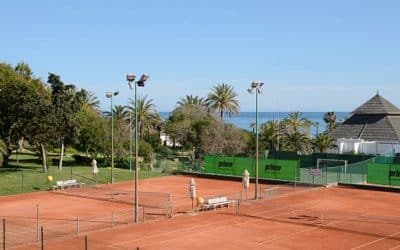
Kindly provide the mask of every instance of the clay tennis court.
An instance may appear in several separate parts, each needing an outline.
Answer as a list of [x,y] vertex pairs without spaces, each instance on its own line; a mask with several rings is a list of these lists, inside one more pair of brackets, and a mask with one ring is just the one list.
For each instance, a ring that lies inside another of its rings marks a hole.
[[[193,215],[189,212],[191,205],[187,192],[190,177],[180,176],[171,176],[145,180],[139,184],[142,191],[171,193],[176,212],[172,218],[162,217],[139,224],[127,224],[87,231],[78,236],[68,236],[46,240],[45,249],[84,249],[84,235],[88,236],[88,249],[161,249],[400,249],[400,196],[396,193],[382,192],[338,187],[305,189],[297,187],[296,194],[291,186],[264,185],[263,189],[274,187],[284,190],[275,197],[258,201],[249,201],[246,206],[243,202],[238,212],[235,206],[214,211],[200,212]],[[63,219],[68,218],[72,220],[77,216],[100,215],[113,210],[131,208],[129,204],[64,195],[53,192],[28,194],[0,198],[0,217],[13,218],[30,216],[22,212],[25,208],[40,203],[41,217],[49,217]],[[198,194],[205,196],[239,194],[242,189],[240,182],[196,178]],[[112,186],[119,190],[129,189],[133,183],[120,183]],[[21,249],[40,248],[34,244],[17,246]],[[250,198],[254,190],[249,190]]]

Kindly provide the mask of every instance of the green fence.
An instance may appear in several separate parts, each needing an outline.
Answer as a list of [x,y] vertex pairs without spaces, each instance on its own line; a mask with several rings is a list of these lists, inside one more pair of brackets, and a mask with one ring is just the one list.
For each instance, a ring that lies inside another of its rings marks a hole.
[[400,186],[400,164],[396,164],[374,163],[370,163],[368,164],[368,168],[367,179],[368,183],[393,186]]
[[[255,176],[255,162],[254,158],[237,157],[219,156],[205,156],[204,162],[205,166],[205,173],[234,176],[242,176],[245,169],[249,170],[250,176]],[[300,173],[298,168],[299,160],[290,160],[268,159],[259,159],[259,177],[261,178],[277,180],[293,181],[297,180]]]

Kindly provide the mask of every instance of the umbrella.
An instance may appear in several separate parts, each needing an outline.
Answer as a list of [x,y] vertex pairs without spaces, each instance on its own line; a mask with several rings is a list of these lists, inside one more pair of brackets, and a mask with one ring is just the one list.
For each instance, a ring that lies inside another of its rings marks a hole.
[[243,173],[242,181],[243,185],[244,188],[248,189],[249,185],[250,177],[250,175],[247,169],[245,169]]
[[196,184],[194,178],[191,178],[189,185],[189,191],[190,197],[192,201],[192,214],[193,212],[194,204],[194,200],[196,197]]
[[196,197],[196,184],[194,178],[191,178],[189,185],[189,189],[190,197],[191,199],[195,199]]
[[250,175],[247,169],[245,169],[243,173],[242,182],[243,186],[246,190],[246,205],[247,203],[247,191],[250,184],[249,182],[250,180]]

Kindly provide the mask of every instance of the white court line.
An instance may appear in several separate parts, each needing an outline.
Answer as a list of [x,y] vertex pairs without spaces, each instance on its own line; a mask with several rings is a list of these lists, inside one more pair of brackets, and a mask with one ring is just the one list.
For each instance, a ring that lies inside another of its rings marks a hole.
[[[197,228],[206,227],[213,225],[214,225],[227,222],[237,219],[241,217],[236,217],[234,218],[216,222],[214,223],[205,224],[188,228],[176,230],[149,236],[133,240],[112,244],[111,246],[114,246],[121,245],[138,241],[145,239],[148,239],[160,236],[178,232],[183,231],[185,231]],[[214,229],[210,229],[199,232],[194,234],[190,234],[190,237],[193,237],[193,235],[201,234],[216,230],[220,230],[222,228],[227,228],[252,222],[255,220],[259,220],[261,218],[254,218],[247,221],[231,225]],[[303,211],[308,208],[317,207],[315,206],[308,206],[307,208],[303,208],[290,211],[273,215],[268,217],[264,217],[264,219],[272,218],[280,215],[293,213],[299,211]],[[274,209],[275,210],[265,211],[253,214],[249,214],[252,216],[260,215],[266,213],[270,213],[272,212],[290,208],[294,208],[290,206],[287,207]],[[176,236],[175,238],[166,240],[161,242],[165,242],[176,239]],[[317,203],[319,202],[315,202],[313,203]],[[158,243],[162,241],[157,242]]]
[[400,231],[397,232],[392,234],[378,239],[370,242],[368,242],[359,246],[352,248],[350,249],[352,250],[359,249],[364,247],[375,243],[386,239],[397,235],[400,234]]
[[389,250],[393,250],[398,249],[400,248],[400,245],[397,246],[389,249]]
[[[311,228],[304,230],[303,230],[289,234],[286,235],[282,237],[277,237],[277,238],[266,241],[260,242],[262,244],[271,242],[276,240],[283,239],[290,236],[297,234],[306,232],[311,231],[317,229],[323,228],[323,226],[318,226]],[[365,213],[360,215],[354,216],[350,218],[342,220],[329,223],[325,224],[325,226],[330,226],[339,223],[347,221],[355,218],[364,216],[368,214],[369,213]]]
[[[238,219],[238,217],[236,217],[234,218],[228,219],[211,223],[191,227],[187,228],[170,231],[153,235],[147,236],[133,240],[126,241],[122,242],[120,242],[110,245],[111,246],[123,245],[124,244],[133,242],[145,239],[148,239],[160,236],[183,231],[186,231],[198,228],[214,225],[227,222]],[[278,208],[267,212],[272,212],[282,210],[287,208]],[[259,213],[253,215],[256,215],[261,214],[266,212],[261,212]]]

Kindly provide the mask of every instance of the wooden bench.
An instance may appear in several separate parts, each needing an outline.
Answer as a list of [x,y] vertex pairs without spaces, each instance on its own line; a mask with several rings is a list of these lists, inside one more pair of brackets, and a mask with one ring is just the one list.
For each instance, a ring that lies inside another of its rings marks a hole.
[[236,202],[234,201],[230,201],[224,196],[220,197],[212,198],[207,199],[203,205],[201,206],[201,210],[215,209],[219,207],[222,208],[226,206],[228,207],[231,203]]
[[61,181],[57,181],[55,186],[54,184],[53,187],[53,191],[57,189],[61,189],[75,187],[75,188],[79,187],[81,188],[85,186],[85,183],[80,183],[76,181],[78,180],[73,179],[71,180]]

